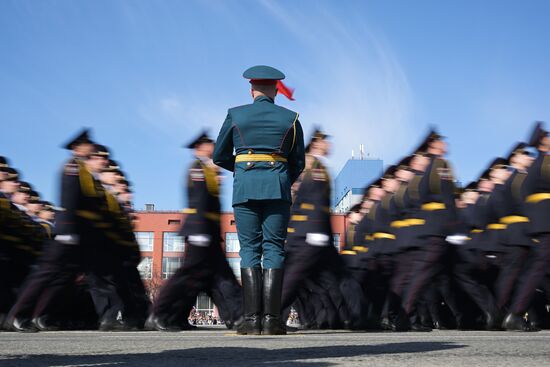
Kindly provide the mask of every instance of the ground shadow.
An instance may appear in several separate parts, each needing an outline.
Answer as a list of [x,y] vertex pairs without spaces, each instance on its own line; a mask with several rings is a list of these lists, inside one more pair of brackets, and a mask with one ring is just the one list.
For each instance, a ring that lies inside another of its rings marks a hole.
[[404,353],[419,353],[462,348],[466,345],[443,342],[406,342],[404,343],[390,343],[374,345],[367,345],[331,346],[275,349],[236,347],[215,347],[169,350],[157,353],[130,354],[88,355],[59,355],[49,354],[9,356],[9,359],[0,360],[0,367],[32,367],[97,366],[106,367],[113,366],[126,367],[159,366],[166,367],[179,366],[260,366],[264,367],[275,366],[295,366],[322,367],[335,365],[329,361],[317,361],[324,359],[354,357],[367,357],[373,355]]

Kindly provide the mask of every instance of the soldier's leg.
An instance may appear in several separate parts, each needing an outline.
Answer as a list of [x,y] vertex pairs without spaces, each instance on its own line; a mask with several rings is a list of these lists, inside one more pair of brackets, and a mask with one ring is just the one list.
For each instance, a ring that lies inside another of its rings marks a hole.
[[243,291],[244,321],[238,329],[238,333],[243,335],[250,334],[257,335],[261,334],[262,292],[262,271],[261,267],[262,253],[262,223],[263,217],[261,201],[250,201],[234,206],[234,213],[240,246],[241,268],[241,276]]
[[521,277],[512,303],[511,312],[516,315],[520,315],[526,312],[528,308],[536,290],[542,283],[550,265],[550,235],[539,236],[537,245],[534,248],[526,264],[525,270]]
[[213,280],[211,288],[212,297],[214,302],[218,308],[223,319],[228,327],[229,329],[234,322],[238,321],[243,315],[242,290],[226,260],[223,258],[215,268],[216,273]]
[[116,281],[117,291],[123,302],[123,319],[127,326],[133,328],[142,328],[149,312],[150,302],[138,270],[136,266],[132,264],[124,263],[119,270]]
[[267,200],[263,208],[262,215],[262,222],[261,227],[263,234],[262,251],[263,249],[263,269],[282,269],[284,261],[284,244],[287,237],[287,231],[290,214],[290,203],[280,200]]
[[207,290],[208,286],[207,280],[211,275],[210,270],[203,267],[189,267],[184,266],[179,268],[173,276],[167,280],[158,295],[153,306],[153,313],[157,329],[164,331],[169,331],[181,329],[183,319],[186,319],[200,291]]
[[436,237],[431,237],[426,239],[426,243],[422,248],[422,255],[414,264],[412,273],[414,277],[410,283],[403,299],[403,308],[407,314],[411,313],[418,298],[435,274],[436,274],[440,271],[439,262],[445,251],[447,245],[444,238]]
[[256,202],[251,201],[246,203],[237,205],[234,206],[234,213],[240,246],[241,268],[261,268],[262,248],[262,207]]
[[502,255],[503,259],[501,269],[495,285],[495,296],[499,310],[502,310],[507,307],[518,280],[529,254],[529,248],[520,246],[505,246],[506,253]]
[[[321,256],[321,249],[311,246],[305,245],[297,247],[292,250],[287,252],[284,265],[284,276],[282,290],[282,309],[285,309],[291,305],[297,296],[299,290],[306,280],[312,277],[310,276],[317,271],[318,266]],[[291,242],[299,239],[290,239]]]

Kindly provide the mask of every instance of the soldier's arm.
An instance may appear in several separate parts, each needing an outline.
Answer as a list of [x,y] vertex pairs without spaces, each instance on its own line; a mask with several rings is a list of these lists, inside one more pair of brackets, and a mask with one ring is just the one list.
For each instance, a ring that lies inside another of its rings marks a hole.
[[288,157],[289,167],[289,177],[291,182],[294,182],[299,177],[305,166],[305,154],[303,132],[300,122],[296,119],[295,126],[295,133],[294,144],[290,153]]
[[60,206],[65,209],[59,213],[59,218],[57,221],[57,233],[61,235],[74,235],[77,233],[76,224],[76,217],[77,207],[80,191],[79,168],[77,163],[69,163],[64,166],[64,171],[62,175],[61,186],[61,195]]
[[233,154],[234,145],[233,144],[233,132],[232,134],[233,124],[230,112],[228,112],[227,116],[224,122],[220,131],[216,142],[215,149],[213,155],[213,160],[215,164],[229,171],[234,172],[235,158]]

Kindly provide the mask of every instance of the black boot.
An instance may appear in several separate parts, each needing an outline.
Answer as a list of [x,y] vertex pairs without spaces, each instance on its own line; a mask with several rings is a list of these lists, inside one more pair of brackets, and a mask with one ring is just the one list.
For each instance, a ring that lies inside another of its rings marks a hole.
[[261,333],[262,288],[262,272],[261,268],[241,268],[241,277],[243,289],[244,313],[244,319],[237,329],[237,334],[244,335],[260,335]]
[[263,280],[263,308],[262,333],[265,335],[286,335],[286,329],[281,320],[281,301],[282,291],[283,269],[264,269]]

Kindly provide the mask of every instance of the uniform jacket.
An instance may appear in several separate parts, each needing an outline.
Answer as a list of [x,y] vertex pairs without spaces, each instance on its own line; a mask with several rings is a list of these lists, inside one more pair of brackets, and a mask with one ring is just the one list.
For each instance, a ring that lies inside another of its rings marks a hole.
[[[498,204],[497,211],[500,218],[511,216],[524,216],[524,204],[525,196],[522,189],[526,177],[526,173],[515,170],[502,187],[492,194],[498,197]],[[501,240],[504,245],[525,246],[532,246],[532,241],[527,235],[527,231],[528,223],[524,222],[519,222],[508,224],[503,233]]]
[[219,225],[220,217],[219,185],[217,179],[218,173],[216,169],[202,162],[200,159],[196,159],[191,165],[187,175],[187,185],[188,209],[185,210],[187,216],[180,230],[180,235],[183,236],[198,234],[214,236],[218,236],[220,229]]
[[431,162],[423,176],[418,186],[419,194],[419,201],[421,205],[433,203],[440,203],[445,205],[445,208],[440,210],[421,210],[421,216],[427,222],[422,227],[422,236],[432,236],[445,237],[452,232],[450,224],[455,222],[454,184],[451,177],[450,172],[443,172],[451,170],[446,160],[433,156]]
[[291,208],[291,216],[289,224],[291,231],[288,237],[304,237],[309,233],[320,233],[328,235],[332,244],[332,233],[330,211],[331,185],[329,175],[327,169],[320,160],[310,154],[306,157],[310,162],[300,178],[300,185],[296,195],[295,200]]
[[[233,205],[244,203],[250,200],[261,200],[278,199],[291,202],[291,185],[299,176],[305,165],[303,134],[297,113],[276,105],[272,99],[264,96],[259,96],[250,104],[229,109],[227,116],[218,136],[214,153],[213,159],[216,164],[234,173],[233,194]],[[236,155],[245,154],[276,154],[285,158],[289,162],[245,161],[235,163],[234,150]]]
[[550,156],[543,152],[539,152],[539,154],[529,169],[525,181],[525,194],[527,195],[525,205],[525,212],[530,221],[528,227],[528,233],[534,235],[544,233],[550,233],[550,199],[535,201],[530,200],[528,196],[535,194],[546,194],[550,193]]
[[95,247],[107,247],[111,245],[113,241],[106,235],[115,228],[114,220],[109,214],[107,199],[103,185],[89,172],[82,160],[72,158],[64,167],[61,182],[61,206],[65,209],[59,213],[59,217],[56,223],[57,235],[80,235],[80,244]]

